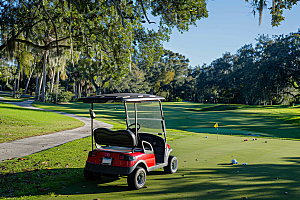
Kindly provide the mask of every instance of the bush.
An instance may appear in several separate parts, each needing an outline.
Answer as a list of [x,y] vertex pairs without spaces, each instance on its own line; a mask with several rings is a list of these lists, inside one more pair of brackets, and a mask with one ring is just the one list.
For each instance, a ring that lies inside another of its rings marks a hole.
[[179,97],[176,97],[175,100],[175,102],[182,102],[184,100]]
[[61,86],[59,86],[54,88],[52,93],[47,93],[45,97],[45,101],[49,103],[65,103],[69,102],[72,98],[73,97],[73,93],[68,91],[65,91],[65,88]]
[[72,98],[72,97],[74,94],[72,92],[68,91],[63,91],[61,92],[59,98],[60,96],[59,101],[62,102],[69,102]]
[[16,99],[20,99],[20,98],[24,91],[24,89],[20,88],[19,90],[15,92],[15,97]]

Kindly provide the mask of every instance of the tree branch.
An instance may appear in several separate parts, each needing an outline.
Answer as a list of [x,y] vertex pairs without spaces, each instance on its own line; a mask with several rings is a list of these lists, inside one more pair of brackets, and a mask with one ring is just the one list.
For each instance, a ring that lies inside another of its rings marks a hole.
[[[52,46],[50,42],[48,45],[43,45],[45,46],[38,45],[26,40],[19,39],[15,39],[16,42],[19,42],[33,47],[38,49],[45,50],[50,50],[56,48],[70,48],[70,46],[64,45]],[[53,42],[55,42],[54,40]]]
[[56,40],[57,52],[57,56],[59,56],[59,52],[58,37],[56,27],[56,26],[53,20],[49,14],[46,10],[43,4],[43,9],[46,14],[51,21],[53,25],[55,33]]
[[149,24],[153,23],[157,23],[155,22],[150,22],[150,20],[148,19],[146,11],[144,7],[143,2],[144,1],[140,0],[139,1],[142,7],[143,12]]
[[300,96],[300,94],[295,94],[297,95],[290,93],[292,92],[287,92],[283,91],[283,94],[287,94],[293,96],[294,99],[295,97],[295,99]]
[[116,0],[111,0],[114,4],[116,7],[118,12],[122,19],[122,24],[125,29],[124,17],[119,6],[118,5],[115,1]]

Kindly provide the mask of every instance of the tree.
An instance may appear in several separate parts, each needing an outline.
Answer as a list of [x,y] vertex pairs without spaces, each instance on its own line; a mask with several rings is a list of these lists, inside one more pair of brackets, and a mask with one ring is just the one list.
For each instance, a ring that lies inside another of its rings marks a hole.
[[[57,56],[64,55],[65,50],[69,50],[71,62],[74,66],[75,57],[73,52],[77,51],[81,53],[81,58],[86,60],[86,63],[91,63],[95,61],[100,63],[92,66],[98,66],[102,70],[107,71],[107,77],[121,77],[125,75],[124,71],[131,62],[131,56],[134,53],[138,59],[145,59],[149,65],[162,54],[162,46],[161,42],[168,39],[172,28],[177,28],[180,32],[187,31],[190,25],[195,25],[196,21],[204,17],[207,17],[207,13],[205,0],[200,0],[188,2],[183,0],[175,1],[156,0],[152,1],[148,0],[139,0],[127,2],[123,0],[77,1],[56,0],[52,1],[22,0],[12,1],[0,1],[0,8],[1,27],[0,36],[0,51],[4,50],[8,58],[12,59],[15,48],[17,42],[44,51],[43,80],[43,100],[45,93],[46,78],[49,51],[56,49]],[[150,30],[146,30],[142,24],[146,22],[151,23],[148,18],[148,12],[155,16],[160,16],[160,22],[158,26],[158,31]],[[122,72],[121,75],[113,73],[117,72]],[[101,59],[97,58],[101,54]]]
[[279,26],[281,23],[285,18],[283,15],[283,11],[286,9],[290,10],[293,6],[297,5],[297,2],[300,0],[272,0],[270,5],[267,4],[271,2],[270,1],[264,0],[244,0],[249,3],[251,3],[250,4],[252,8],[252,12],[254,15],[255,17],[256,12],[259,12],[259,26],[261,25],[263,9],[269,6],[270,13],[272,17],[271,24],[274,28],[274,26]]

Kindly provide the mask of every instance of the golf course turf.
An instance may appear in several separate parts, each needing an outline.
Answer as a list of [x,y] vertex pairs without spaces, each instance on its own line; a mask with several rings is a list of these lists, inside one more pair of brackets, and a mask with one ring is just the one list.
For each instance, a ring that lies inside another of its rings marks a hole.
[[[236,106],[208,105],[188,103],[164,103],[163,105],[166,122],[168,130],[168,142],[173,149],[172,155],[176,156],[179,161],[178,171],[174,174],[164,174],[162,169],[151,172],[147,175],[146,187],[136,191],[129,190],[125,178],[116,179],[105,177],[96,181],[86,181],[83,176],[83,169],[90,145],[90,138],[84,138],[28,156],[23,159],[8,160],[0,164],[2,170],[0,191],[6,191],[0,195],[4,197],[11,194],[22,199],[168,199],[300,199],[300,164],[299,147],[298,126],[290,123],[296,116],[288,118],[290,108],[280,107],[273,107],[278,113],[271,112],[268,108]],[[107,105],[95,108],[96,114],[105,116],[107,121],[114,123],[115,127],[124,125],[116,122],[124,119],[121,110],[121,105]],[[65,105],[55,108],[65,112],[79,113],[87,116],[89,109],[83,110],[71,103],[69,108]],[[247,136],[254,133],[276,137],[288,138],[294,140],[283,140],[269,137],[255,136]],[[214,123],[219,123],[219,135],[211,134],[217,131],[213,127]],[[230,165],[232,159],[237,159],[238,165]],[[222,134],[222,129],[227,129],[226,133]],[[206,129],[212,132],[201,132]],[[287,117],[284,122],[281,117]],[[290,109],[292,113],[296,108]],[[185,131],[192,128],[191,132]],[[269,132],[267,127],[273,130]],[[37,106],[43,107],[42,103]]]

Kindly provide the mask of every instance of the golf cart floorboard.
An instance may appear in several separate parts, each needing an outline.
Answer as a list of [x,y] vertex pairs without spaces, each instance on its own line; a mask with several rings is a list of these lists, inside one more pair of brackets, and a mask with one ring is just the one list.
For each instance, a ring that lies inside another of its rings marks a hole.
[[158,163],[154,166],[149,168],[149,171],[151,171],[164,167],[168,165],[168,163]]

